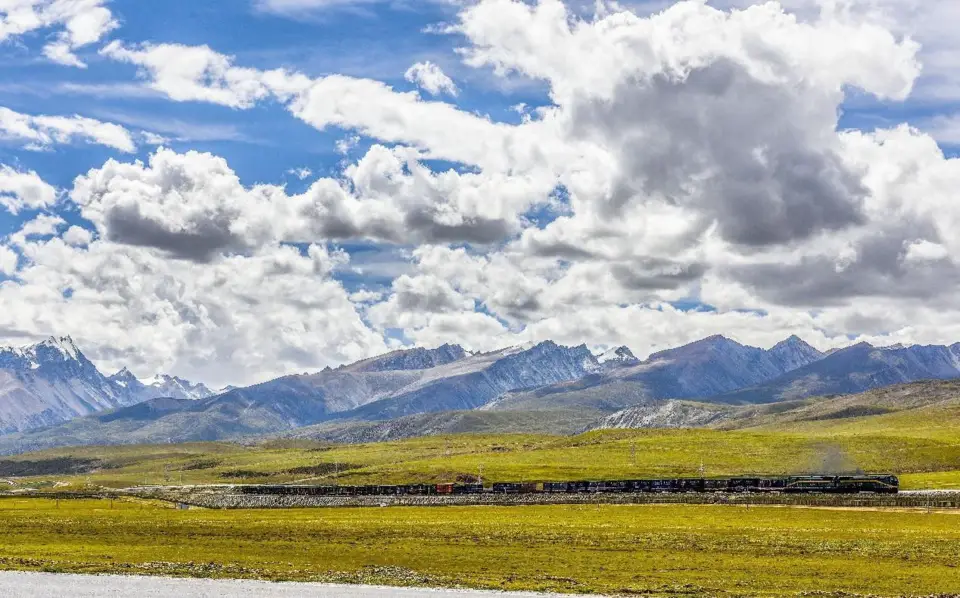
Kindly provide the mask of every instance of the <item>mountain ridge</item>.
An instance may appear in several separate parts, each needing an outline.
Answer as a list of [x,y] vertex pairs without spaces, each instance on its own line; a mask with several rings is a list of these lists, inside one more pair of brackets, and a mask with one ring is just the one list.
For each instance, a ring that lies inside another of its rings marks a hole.
[[[156,442],[224,439],[282,433],[315,425],[340,438],[355,438],[488,426],[495,421],[509,421],[509,412],[530,419],[538,412],[560,431],[582,425],[583,417],[613,418],[606,424],[613,428],[635,422],[666,426],[693,421],[708,422],[721,415],[725,405],[760,404],[856,391],[925,378],[960,378],[960,343],[949,346],[878,347],[861,342],[835,351],[821,352],[794,335],[766,349],[746,345],[718,334],[639,359],[625,345],[594,354],[584,345],[570,347],[547,341],[474,354],[457,345],[445,344],[434,348],[412,347],[317,372],[285,376],[243,388],[229,388],[219,393],[172,376],[158,376],[147,385],[126,369],[104,378],[67,337],[38,343],[36,350],[0,350],[0,399],[8,398],[2,377],[22,379],[51,369],[36,359],[39,354],[60,373],[79,371],[110,397],[71,416],[36,418],[22,428],[8,427],[3,432],[16,432],[19,444],[40,447],[67,443]],[[477,413],[477,417],[431,415]],[[65,375],[55,380],[81,384]],[[18,369],[12,374],[9,366],[16,359]],[[150,393],[167,395],[166,401]]]

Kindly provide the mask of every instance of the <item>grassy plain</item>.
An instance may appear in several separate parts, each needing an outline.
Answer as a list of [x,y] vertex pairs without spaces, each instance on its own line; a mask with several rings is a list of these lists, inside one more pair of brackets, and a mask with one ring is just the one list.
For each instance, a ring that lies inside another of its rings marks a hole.
[[388,443],[336,446],[304,441],[271,443],[252,447],[223,443],[57,449],[14,458],[42,464],[56,458],[88,465],[89,472],[75,474],[57,473],[12,479],[19,486],[70,489],[88,485],[118,487],[142,484],[291,482],[359,484],[453,481],[483,474],[485,480],[611,479],[650,476],[696,476],[702,462],[707,475],[773,474],[854,470],[901,473],[903,488],[960,488],[960,426],[954,437],[860,431],[761,430],[741,431],[692,430],[620,431],[595,432],[573,437],[522,435],[466,435],[431,437]]
[[[903,488],[960,488],[960,401],[950,400],[943,403],[864,417],[834,417],[822,410],[831,404],[813,402],[800,420],[771,415],[752,419],[741,429],[645,430],[596,431],[576,436],[521,434],[470,434],[426,437],[402,441],[360,445],[336,445],[310,440],[277,440],[250,446],[228,443],[63,448],[0,460],[0,483],[47,488],[74,488],[85,485],[119,487],[142,484],[292,482],[353,484],[434,482],[463,480],[483,474],[485,481],[598,479],[697,475],[702,463],[707,475],[772,474],[858,470],[901,474]],[[34,476],[22,473],[23,462],[36,464]]]
[[960,588],[960,514],[718,506],[574,506],[206,511],[179,511],[148,503],[99,500],[0,499],[0,568],[62,572],[102,572],[373,583],[657,595],[796,595],[802,592],[847,593],[887,596],[944,594]]

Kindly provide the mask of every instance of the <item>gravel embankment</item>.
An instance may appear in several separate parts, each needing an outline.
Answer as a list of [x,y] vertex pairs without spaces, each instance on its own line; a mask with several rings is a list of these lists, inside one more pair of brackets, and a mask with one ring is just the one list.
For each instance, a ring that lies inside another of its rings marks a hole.
[[344,497],[314,496],[290,496],[243,494],[229,487],[196,487],[187,489],[171,487],[135,490],[136,495],[209,508],[239,509],[243,508],[365,507],[414,506],[519,505],[554,504],[730,504],[820,506],[833,507],[960,508],[960,492],[913,493],[905,492],[896,495],[766,494],[720,494],[708,493],[652,494],[648,493],[602,494],[548,494],[424,496],[366,496]]

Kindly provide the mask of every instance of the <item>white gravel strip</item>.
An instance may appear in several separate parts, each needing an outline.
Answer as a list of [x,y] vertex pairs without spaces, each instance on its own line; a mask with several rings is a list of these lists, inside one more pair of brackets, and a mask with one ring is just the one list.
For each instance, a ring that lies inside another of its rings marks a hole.
[[238,580],[185,579],[137,576],[97,575],[77,575],[23,572],[0,572],[0,595],[4,598],[128,598],[221,598],[412,598],[561,598],[555,594],[513,593],[431,589],[417,589],[302,583],[278,583]]

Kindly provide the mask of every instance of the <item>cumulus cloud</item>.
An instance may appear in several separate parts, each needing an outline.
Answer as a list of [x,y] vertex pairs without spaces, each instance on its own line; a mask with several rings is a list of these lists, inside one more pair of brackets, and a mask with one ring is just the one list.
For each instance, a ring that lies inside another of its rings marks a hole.
[[455,97],[458,95],[458,90],[452,79],[444,73],[442,69],[437,65],[429,61],[415,63],[406,71],[404,76],[407,81],[414,83],[432,95],[438,95],[445,93]]
[[56,202],[58,194],[56,189],[44,181],[33,171],[21,171],[7,165],[0,164],[0,205],[10,212],[16,214],[22,210],[42,209],[51,206]]
[[17,0],[0,4],[0,43],[38,30],[51,29],[57,32],[55,38],[44,47],[43,52],[48,59],[67,66],[85,68],[86,64],[76,56],[75,50],[96,43],[119,25],[106,5],[108,0]]
[[13,275],[17,269],[19,257],[17,253],[11,248],[4,245],[0,245],[0,274],[8,276]]
[[399,243],[444,243],[465,240],[480,244],[500,242],[520,229],[519,212],[547,194],[549,181],[517,177],[489,177],[453,171],[434,173],[419,163],[417,153],[403,148],[390,149],[375,144],[358,163],[348,166],[339,178],[320,178],[301,194],[289,196],[283,187],[272,185],[245,187],[224,159],[207,153],[189,152],[182,154],[161,147],[146,163],[110,161],[76,180],[70,196],[101,236],[114,242],[158,249],[175,258],[206,262],[224,254],[248,253],[271,242],[307,242],[362,239]]
[[0,326],[39,331],[70,330],[92,358],[108,369],[127,365],[136,372],[172,371],[213,384],[254,383],[269,377],[357,359],[385,349],[382,339],[364,326],[342,286],[330,278],[331,271],[346,258],[314,245],[304,252],[291,247],[269,246],[252,256],[236,256],[207,265],[170,261],[139,247],[119,246],[105,240],[94,241],[86,248],[72,247],[58,238],[28,241],[22,249],[25,260],[16,284],[0,285],[0,301],[11,307],[0,315]]
[[[598,345],[630,344],[640,354],[719,332],[766,347],[794,332],[824,348],[847,342],[848,335],[925,342],[960,339],[959,313],[951,303],[960,285],[960,161],[943,154],[935,139],[908,126],[870,132],[839,131],[838,116],[852,89],[892,103],[909,97],[920,75],[920,47],[884,20],[855,11],[814,10],[800,19],[773,1],[741,10],[720,10],[735,3],[676,2],[657,14],[641,16],[610,3],[594,16],[574,14],[560,1],[480,0],[465,4],[448,32],[462,36],[467,67],[540,81],[550,92],[544,106],[524,112],[520,123],[496,120],[371,79],[246,68],[206,46],[108,44],[103,55],[136,65],[147,86],[177,101],[201,101],[244,110],[267,100],[317,129],[343,129],[348,140],[362,137],[374,142],[361,157],[345,159],[336,175],[316,179],[304,192],[290,195],[281,185],[244,185],[222,157],[161,149],[147,163],[111,161],[79,178],[69,194],[97,234],[22,235],[29,294],[69,287],[90,321],[122,321],[134,331],[143,314],[160,310],[162,326],[150,339],[176,347],[150,361],[223,372],[213,362],[225,358],[234,368],[247,357],[225,357],[255,334],[267,334],[255,306],[280,305],[270,368],[310,363],[384,348],[383,335],[401,330],[405,340],[426,345],[456,340],[479,350],[533,339]],[[332,242],[365,240],[412,248],[412,266],[382,291],[348,293],[329,276],[346,258],[329,248]],[[428,65],[417,65],[407,76],[428,94],[456,91]],[[145,292],[139,315],[119,315],[113,306]],[[250,273],[275,276],[282,295],[253,282]],[[76,280],[61,264],[84,263],[91,280]],[[307,316],[330,326],[329,340],[314,338],[319,332]],[[62,291],[49,291],[48,309],[62,307]],[[326,289],[315,306],[311,283]],[[232,325],[240,332],[214,332],[215,325]]]
[[17,112],[0,106],[0,138],[23,143],[32,149],[47,149],[56,144],[68,144],[78,139],[112,148],[129,153],[135,151],[136,144],[131,133],[122,126],[76,115],[67,117],[61,116],[29,115]]

